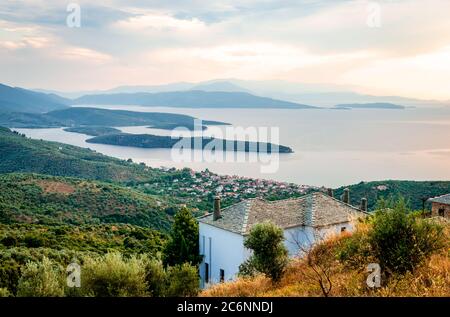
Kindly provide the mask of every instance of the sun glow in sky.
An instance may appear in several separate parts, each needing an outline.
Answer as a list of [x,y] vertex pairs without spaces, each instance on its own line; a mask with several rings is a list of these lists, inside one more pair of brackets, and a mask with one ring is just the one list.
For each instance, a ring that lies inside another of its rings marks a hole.
[[[54,89],[67,91],[105,89],[121,85],[146,85],[185,81],[194,82],[219,78],[232,78],[262,80],[278,79],[306,83],[327,83],[355,86],[366,93],[396,95],[419,98],[450,100],[450,64],[450,0],[380,0],[376,1],[354,0],[238,0],[223,1],[175,0],[127,1],[113,0],[93,1],[27,0],[27,1],[0,1],[0,82],[21,87]],[[79,3],[81,10],[81,28],[71,28],[66,25],[67,5],[71,2]]]

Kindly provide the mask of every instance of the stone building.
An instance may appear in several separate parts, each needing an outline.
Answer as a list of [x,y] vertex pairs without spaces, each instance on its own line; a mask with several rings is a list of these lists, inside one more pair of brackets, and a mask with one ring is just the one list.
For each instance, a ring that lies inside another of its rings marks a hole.
[[430,198],[429,200],[432,204],[432,216],[439,216],[447,218],[450,218],[450,194],[445,194],[447,195],[437,196],[439,197]]

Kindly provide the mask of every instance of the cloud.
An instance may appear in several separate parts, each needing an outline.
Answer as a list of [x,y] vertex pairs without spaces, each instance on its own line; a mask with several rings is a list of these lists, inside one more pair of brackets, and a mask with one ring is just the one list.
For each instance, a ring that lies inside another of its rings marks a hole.
[[[431,96],[450,99],[444,80],[448,81],[448,48],[450,44],[450,2],[446,0],[379,0],[381,28],[370,28],[367,23],[371,1],[361,0],[238,0],[223,1],[183,0],[129,0],[75,1],[81,5],[81,28],[70,28],[65,24],[67,3],[55,0],[29,0],[25,1],[1,1],[0,9],[0,68],[21,70],[12,76],[12,71],[0,73],[0,81],[8,82],[14,78],[16,85],[43,86],[32,73],[45,74],[49,88],[64,86],[68,90],[113,86],[123,84],[156,84],[171,81],[192,81],[228,77],[238,77],[246,79],[275,79],[357,85],[363,85],[371,92],[401,94],[419,97]],[[68,69],[77,71],[73,76],[66,76]],[[96,73],[93,69],[93,65],[100,68]]]

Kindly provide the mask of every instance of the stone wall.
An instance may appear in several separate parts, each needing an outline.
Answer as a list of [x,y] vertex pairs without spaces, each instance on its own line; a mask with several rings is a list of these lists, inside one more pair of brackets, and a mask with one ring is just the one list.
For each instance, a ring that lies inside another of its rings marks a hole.
[[432,215],[435,216],[439,216],[439,211],[440,209],[444,209],[444,217],[449,218],[450,218],[450,205],[433,202],[432,205]]

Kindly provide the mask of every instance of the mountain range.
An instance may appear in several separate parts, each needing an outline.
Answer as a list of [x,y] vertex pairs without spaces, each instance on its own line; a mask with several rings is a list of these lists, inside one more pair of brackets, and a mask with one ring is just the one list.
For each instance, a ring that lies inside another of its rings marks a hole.
[[107,105],[131,105],[152,106],[175,107],[198,108],[284,108],[297,109],[316,108],[312,106],[269,98],[256,96],[245,92],[232,92],[212,91],[190,90],[188,91],[163,92],[155,93],[123,93],[111,94],[87,95],[73,100],[73,104],[84,105],[92,105],[96,104]]
[[38,113],[42,113],[54,110],[66,108],[71,102],[70,100],[51,93],[45,93],[37,92],[15,87],[12,87],[0,84],[0,112],[17,112]]
[[311,105],[321,107],[332,107],[337,104],[366,103],[390,103],[399,104],[410,107],[438,107],[450,105],[450,100],[446,101],[426,100],[397,96],[381,96],[364,93],[365,89],[356,86],[332,84],[306,83],[291,82],[282,80],[242,80],[230,78],[205,81],[197,83],[180,82],[158,85],[120,86],[112,89],[71,92],[63,92],[48,90],[36,89],[36,91],[47,93],[53,93],[71,99],[77,98],[88,95],[128,93],[135,93],[142,92],[153,93],[195,90],[229,92],[246,92],[254,95],[287,101],[297,103]]

